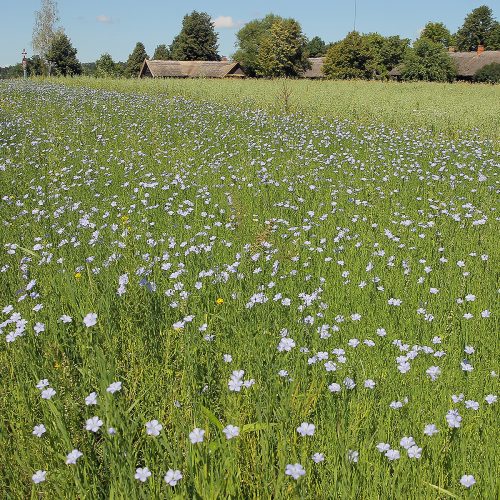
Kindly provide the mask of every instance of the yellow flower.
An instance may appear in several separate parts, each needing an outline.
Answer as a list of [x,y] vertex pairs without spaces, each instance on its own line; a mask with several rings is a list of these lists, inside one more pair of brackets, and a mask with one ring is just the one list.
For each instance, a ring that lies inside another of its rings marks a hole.
[[219,298],[216,299],[216,303],[217,305],[221,305],[225,302],[224,301],[223,299],[219,297]]
[[82,275],[80,272],[76,272],[74,276],[76,279],[80,279]]
[[122,217],[121,215],[121,220],[123,224],[126,224],[128,222],[129,218],[128,216],[124,215]]

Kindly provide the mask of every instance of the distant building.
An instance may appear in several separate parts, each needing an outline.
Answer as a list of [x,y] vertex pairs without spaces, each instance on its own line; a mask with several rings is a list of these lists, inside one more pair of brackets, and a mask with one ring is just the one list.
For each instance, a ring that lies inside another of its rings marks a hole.
[[161,60],[149,60],[145,59],[139,74],[139,78],[243,78],[245,75],[239,63],[232,61],[183,61]]
[[[461,80],[472,80],[477,71],[487,65],[493,63],[500,63],[500,51],[485,51],[483,46],[480,45],[477,51],[467,52],[457,52],[452,48],[449,49],[448,54],[456,64],[457,70],[457,78]],[[392,69],[389,73],[390,78],[401,79],[402,64]]]
[[322,78],[326,78],[322,71],[322,69],[324,62],[325,57],[318,57],[316,58],[307,58],[311,65],[311,68],[305,71],[302,75],[302,77],[307,78],[315,79]]

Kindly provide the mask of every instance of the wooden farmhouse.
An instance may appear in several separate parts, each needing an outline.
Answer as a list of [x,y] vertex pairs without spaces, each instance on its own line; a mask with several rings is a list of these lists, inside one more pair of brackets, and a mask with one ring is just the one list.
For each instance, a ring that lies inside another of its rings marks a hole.
[[162,60],[149,60],[145,59],[139,74],[139,78],[243,78],[245,75],[239,63],[232,61],[184,61]]
[[[476,72],[485,66],[492,63],[500,63],[500,51],[485,51],[483,46],[479,46],[477,51],[467,52],[457,52],[450,48],[448,54],[453,61],[454,61],[457,68],[457,79],[462,80],[473,80]],[[402,66],[397,66],[389,72],[389,77],[396,79],[400,79]]]

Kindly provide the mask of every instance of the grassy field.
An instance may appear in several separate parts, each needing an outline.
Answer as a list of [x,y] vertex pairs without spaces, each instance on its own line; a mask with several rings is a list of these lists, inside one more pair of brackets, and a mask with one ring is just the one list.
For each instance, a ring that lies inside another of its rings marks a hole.
[[[381,124],[402,129],[425,129],[435,134],[443,133],[449,137],[460,138],[465,133],[500,140],[500,86],[459,83],[448,84],[423,82],[411,83],[355,81],[267,80],[257,79],[233,80],[187,79],[147,80],[106,80],[106,88],[124,92],[139,92],[170,97],[178,96],[199,101],[217,102],[234,106],[265,110],[274,113],[293,112],[312,118],[325,118],[351,121],[358,125],[368,125]],[[100,88],[103,84],[96,78],[78,78],[65,81],[66,85]]]
[[[479,122],[499,104],[478,98],[499,92],[492,87],[477,87],[467,114],[451,108],[452,96],[440,101],[450,116],[404,113],[360,90],[367,107],[348,98],[327,97],[337,111],[320,120],[320,93],[308,90],[311,115],[270,113],[275,97],[265,88],[279,89],[280,82],[216,82],[198,82],[138,82],[81,80],[63,82],[0,82],[0,382],[0,490],[2,498],[141,498],[293,498],[430,498],[497,498],[499,490],[498,425],[499,321],[498,225],[499,155],[494,141],[457,131],[482,124],[480,136],[494,136],[495,125]],[[435,90],[472,93],[472,86],[394,86],[385,87],[413,95],[424,111],[433,107],[423,96],[437,97]],[[368,83],[327,83],[330,89],[368,89]],[[429,125],[454,131],[456,138],[422,131]],[[320,83],[292,82],[292,89],[321,89]],[[346,122],[351,108],[359,109],[356,120]],[[248,102],[252,83],[256,90],[253,104]],[[182,87],[186,97],[171,97]]]

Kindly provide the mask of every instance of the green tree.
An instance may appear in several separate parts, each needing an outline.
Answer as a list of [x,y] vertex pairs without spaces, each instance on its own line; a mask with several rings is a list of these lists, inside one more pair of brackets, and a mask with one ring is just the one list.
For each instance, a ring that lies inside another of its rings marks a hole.
[[217,61],[221,59],[218,53],[218,34],[215,32],[214,25],[208,13],[195,11],[184,16],[181,31],[174,39],[170,48],[171,56],[175,60],[188,60]]
[[408,51],[404,59],[401,75],[404,80],[416,80],[450,82],[455,79],[457,71],[454,63],[442,45],[425,38],[421,38],[414,43],[413,48]]
[[110,54],[105,52],[96,62],[95,76],[101,78],[105,78],[109,77],[113,78],[118,76],[118,72],[117,67]]
[[457,48],[462,51],[473,51],[477,49],[478,45],[486,44],[492,31],[496,29],[496,23],[493,17],[492,10],[487,6],[483,5],[475,9],[466,17],[462,26],[455,35]]
[[420,35],[421,38],[426,38],[434,42],[442,45],[446,48],[450,47],[453,43],[453,37],[449,30],[443,23],[439,22],[428,22],[425,26]]
[[76,56],[77,50],[73,47],[69,38],[64,32],[60,31],[55,34],[46,56],[47,59],[57,75],[68,76],[78,75],[82,73],[82,67]]
[[130,54],[126,63],[125,72],[125,76],[130,77],[138,77],[141,67],[145,59],[149,59],[148,55],[142,42],[137,42],[137,43],[132,53]]
[[257,58],[257,74],[263,76],[271,77],[288,76],[298,76],[311,66],[307,59],[306,48],[307,39],[303,34],[299,23],[293,19],[281,19],[274,22],[268,35],[265,36],[260,46]]
[[318,57],[324,56],[326,53],[326,44],[318,35],[309,40],[306,46],[306,52],[308,56],[313,58]]
[[495,84],[496,83],[500,83],[500,63],[492,63],[485,66],[476,72],[474,79],[476,82],[489,83]]
[[[40,10],[35,12],[35,23],[32,36],[32,46],[34,50],[43,60],[47,62],[47,54],[51,47],[53,40],[57,33],[56,24],[59,20],[57,10],[57,3],[53,0],[42,0]],[[49,63],[47,66],[50,76],[51,70],[51,66]]]
[[486,49],[489,50],[500,50],[500,23],[495,21],[494,25],[488,34],[486,38]]
[[233,55],[233,59],[239,62],[246,74],[251,77],[257,76],[257,60],[261,43],[270,30],[274,22],[278,20],[284,19],[273,14],[269,14],[262,19],[255,19],[245,24],[236,34],[237,41],[236,45],[238,49]]
[[168,47],[164,44],[162,44],[157,46],[154,52],[153,59],[156,60],[169,60],[170,58],[170,53]]
[[377,64],[377,52],[374,48],[371,42],[354,30],[348,34],[343,40],[335,43],[328,49],[323,68],[325,76],[336,79],[371,78],[373,75],[374,68]]
[[29,76],[41,76],[47,74],[47,69],[46,65],[43,60],[39,55],[35,55],[28,59],[27,69]]

